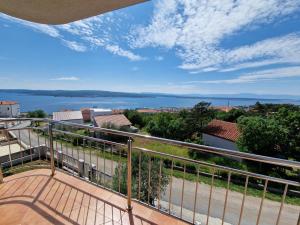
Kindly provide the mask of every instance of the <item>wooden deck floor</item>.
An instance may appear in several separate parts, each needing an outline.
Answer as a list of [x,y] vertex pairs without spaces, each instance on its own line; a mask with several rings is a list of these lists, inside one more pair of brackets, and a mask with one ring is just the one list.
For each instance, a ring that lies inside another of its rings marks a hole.
[[6,177],[3,184],[0,184],[0,224],[10,225],[13,224],[28,224],[32,225],[37,224],[107,224],[123,225],[128,224],[134,225],[143,224],[151,224],[174,225],[185,224],[184,222],[137,203],[133,202],[133,209],[130,214],[126,209],[127,203],[126,199],[118,195],[83,181],[79,179],[57,171],[54,177],[50,177],[50,170],[46,169],[37,169]]

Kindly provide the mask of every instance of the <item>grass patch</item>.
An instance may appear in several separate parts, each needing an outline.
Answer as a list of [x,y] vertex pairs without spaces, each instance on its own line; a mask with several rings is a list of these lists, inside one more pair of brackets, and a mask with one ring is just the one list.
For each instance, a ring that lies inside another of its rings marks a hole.
[[175,146],[163,143],[157,141],[141,139],[142,138],[135,138],[133,143],[133,147],[139,147],[144,148],[155,151],[169,154],[182,157],[189,158],[188,149],[183,147]]

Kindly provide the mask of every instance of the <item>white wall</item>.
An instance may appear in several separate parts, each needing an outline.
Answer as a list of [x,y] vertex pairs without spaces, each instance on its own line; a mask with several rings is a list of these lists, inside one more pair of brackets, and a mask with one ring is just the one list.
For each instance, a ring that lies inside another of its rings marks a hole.
[[228,140],[224,139],[211,135],[203,133],[203,141],[205,145],[213,146],[214,147],[223,148],[231,150],[235,150],[238,151],[238,149],[236,143]]
[[102,110],[91,109],[90,111],[91,115],[91,118],[94,118],[96,116],[111,115],[112,114],[112,110],[104,110],[100,111]]
[[18,117],[20,114],[20,106],[19,104],[15,104],[13,105],[0,105],[0,117]]

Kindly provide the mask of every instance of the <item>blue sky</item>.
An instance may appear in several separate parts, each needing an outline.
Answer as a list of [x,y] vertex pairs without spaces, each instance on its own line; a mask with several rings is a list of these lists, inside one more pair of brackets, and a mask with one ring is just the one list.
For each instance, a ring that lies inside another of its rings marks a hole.
[[214,0],[210,1],[198,0],[154,0],[98,16],[68,24],[55,26],[37,24],[13,18],[0,13],[0,88],[51,89],[85,89],[133,92],[150,92],[200,94],[233,94],[240,93],[300,95],[300,0]]

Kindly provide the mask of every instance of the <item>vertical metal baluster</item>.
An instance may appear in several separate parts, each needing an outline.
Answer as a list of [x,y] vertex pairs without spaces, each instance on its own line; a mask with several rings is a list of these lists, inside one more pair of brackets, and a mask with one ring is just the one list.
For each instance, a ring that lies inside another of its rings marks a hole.
[[[40,140],[38,132],[37,133],[37,139],[38,143],[39,155],[39,161],[41,160],[40,147]],[[42,162],[40,162],[40,163],[41,163]]]
[[6,131],[7,139],[8,140],[9,154],[10,167],[12,168],[13,164],[12,163],[11,151],[11,147],[10,136],[8,131]]
[[[69,155],[68,151],[69,153],[68,146],[68,139],[66,139],[65,147],[66,149],[65,153],[66,151],[65,155],[66,153],[66,155],[67,160]],[[63,148],[61,146],[61,150],[64,154]],[[62,142],[61,141],[61,143],[62,143]]]
[[[79,139],[77,136],[77,141],[76,139],[77,145],[76,149],[77,151],[77,164],[79,161]],[[79,172],[79,167],[78,169],[78,174]]]
[[184,194],[185,182],[186,168],[186,164],[184,164],[184,171],[183,178],[182,189],[181,202],[180,217],[181,218],[182,218],[183,204]]
[[171,172],[170,181],[170,186],[169,201],[169,207],[168,211],[169,209],[169,214],[171,214],[171,205],[172,191],[172,186],[173,176],[174,162],[174,158],[172,158]]
[[[61,154],[62,160],[62,167],[63,169],[64,160],[65,158],[67,162],[68,160],[68,155],[66,155],[66,158],[63,150],[63,145],[61,140],[61,150],[62,156]],[[65,144],[66,150],[67,153],[68,149],[67,151],[68,148],[67,145],[67,141]]]
[[84,163],[86,163],[85,150],[85,141],[87,140],[83,139],[83,143],[82,147],[83,153]]
[[132,210],[131,200],[132,200],[131,192],[132,190],[132,140],[130,136],[128,140],[128,144],[127,161],[127,200],[128,210]]
[[97,175],[97,185],[99,182],[99,178],[100,180],[100,185],[101,183],[101,173],[99,167],[99,152],[100,154],[99,150],[100,150],[99,146],[99,142],[96,142],[97,159],[96,166],[98,172]]
[[197,168],[197,174],[196,183],[195,194],[194,201],[193,216],[193,224],[195,224],[195,215],[196,211],[197,199],[198,186],[199,178],[199,165]]
[[104,166],[103,171],[104,174],[103,179],[103,184],[105,187],[106,178],[105,180],[106,176],[106,161],[105,157],[106,159],[105,148],[105,142],[103,145],[103,157],[104,161],[103,166]]
[[21,138],[20,129],[18,129],[18,136],[20,148],[21,157],[22,161],[22,167],[24,163],[24,158],[23,160],[24,156],[24,153],[22,149],[22,144],[21,146],[22,143]]
[[82,142],[83,140],[83,142],[80,149],[81,149],[83,155],[83,159],[84,163],[83,162],[84,167],[83,172],[85,177],[86,175],[86,167],[87,169],[86,162],[87,164],[86,159],[86,153],[85,148],[86,144],[86,140],[83,138]]
[[276,220],[276,225],[279,225],[281,214],[284,204],[285,199],[287,192],[288,188],[288,184],[286,184],[284,190],[284,191],[281,202],[280,208],[278,213],[277,222]]
[[92,143],[90,140],[89,142],[90,156],[90,165],[92,165]]
[[31,163],[33,161],[32,150],[31,137],[30,132],[30,128],[28,128],[28,133],[29,143],[30,151],[31,159]]
[[58,144],[56,139],[55,144],[56,151],[57,161],[57,166],[59,169],[59,161],[58,158],[59,160],[58,149]]
[[4,183],[3,182],[3,176],[2,165],[0,162],[0,184]]
[[[111,144],[110,148],[111,156],[111,174],[112,178],[114,173],[113,172],[113,149]],[[111,183],[112,188],[114,187],[112,185],[114,184]]]
[[231,172],[228,172],[227,188],[226,189],[225,199],[223,212],[222,219],[222,225],[224,224],[225,215],[227,206],[227,202],[228,196],[229,188],[231,177]]
[[158,194],[157,192],[158,200],[158,209],[160,209],[160,196],[161,188],[160,190],[161,185],[161,181],[162,171],[162,166],[163,162],[161,158],[160,161],[159,174],[158,189]]
[[72,158],[72,160],[70,160],[72,163],[71,168],[72,166],[73,173],[73,177],[75,175],[74,166],[75,162],[74,155],[74,143],[72,140],[71,146],[72,154],[71,152]]
[[206,225],[210,224],[209,223],[210,212],[211,206],[211,202],[213,187],[214,183],[215,169],[216,168],[213,168],[212,175],[212,176],[210,191],[209,199],[208,208],[207,218]]
[[242,202],[240,214],[239,219],[238,225],[239,225],[241,224],[244,207],[244,204],[247,191],[248,184],[249,178],[249,176],[246,176],[246,180],[245,184],[243,197]]
[[[48,148],[46,136],[45,134],[44,141],[44,142],[46,150],[46,155],[45,156],[47,162],[48,160],[48,155],[47,157],[48,149]],[[49,147],[50,149],[50,144]]]
[[263,204],[265,197],[266,192],[268,183],[268,179],[265,180],[263,195],[261,201],[258,215],[256,223],[256,225],[258,225],[260,220],[262,210]]
[[151,185],[151,157],[149,154],[148,169],[148,191],[147,189],[148,193],[148,205],[150,205],[150,199]]
[[55,173],[55,169],[54,158],[53,139],[52,126],[53,126],[50,122],[48,128],[49,135],[49,139],[50,155],[51,171],[52,172],[51,174],[53,177]]
[[119,160],[118,165],[119,169],[118,174],[118,184],[119,194],[121,191],[121,168],[122,170],[121,163],[121,149],[119,149]]
[[139,164],[138,179],[138,200],[140,200],[141,188],[141,161],[142,153],[140,149],[139,154]]

